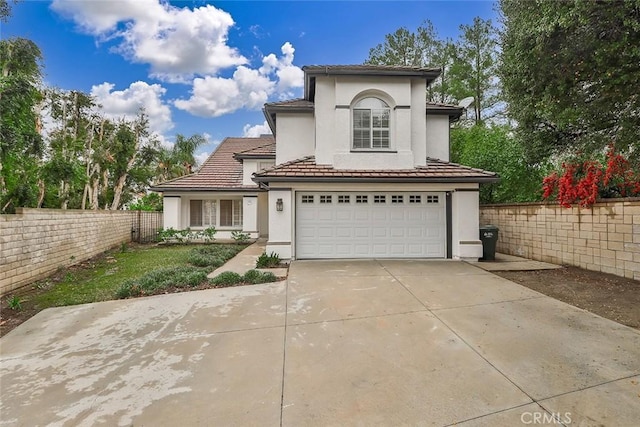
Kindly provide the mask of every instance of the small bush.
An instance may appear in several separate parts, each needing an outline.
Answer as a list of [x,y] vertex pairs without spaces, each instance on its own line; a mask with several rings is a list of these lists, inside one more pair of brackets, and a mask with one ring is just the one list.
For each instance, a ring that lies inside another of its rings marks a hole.
[[250,234],[239,231],[234,231],[230,234],[236,243],[245,243],[249,241],[250,239]]
[[159,239],[165,242],[175,239],[176,237],[177,230],[176,230],[171,227],[166,229],[162,229],[158,231],[158,235]]
[[269,272],[263,272],[256,270],[248,270],[243,277],[243,280],[248,283],[256,284],[265,283],[275,282],[277,279],[273,273]]
[[232,286],[239,283],[243,282],[243,277],[238,273],[226,271],[221,273],[211,280],[213,284],[221,286]]
[[216,228],[214,226],[210,226],[201,232],[201,235],[203,239],[207,242],[213,242],[215,239],[215,235],[217,232]]
[[7,303],[9,308],[13,310],[20,311],[22,310],[22,303],[21,299],[17,296],[16,295],[12,295],[11,297],[7,299]]
[[136,279],[130,279],[124,282],[116,292],[116,296],[121,299],[133,296],[139,296],[152,293],[158,290],[167,289],[174,287],[182,288],[198,286],[207,280],[206,272],[200,269],[193,267],[174,267],[154,270]]
[[259,256],[256,262],[256,268],[272,268],[278,266],[281,261],[279,255],[272,251],[270,255],[265,252]]

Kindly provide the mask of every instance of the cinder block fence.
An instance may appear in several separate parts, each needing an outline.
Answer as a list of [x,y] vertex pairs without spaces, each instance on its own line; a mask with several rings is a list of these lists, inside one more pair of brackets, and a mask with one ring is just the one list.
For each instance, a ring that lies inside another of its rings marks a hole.
[[[132,211],[108,211],[37,209],[18,208],[16,214],[0,215],[0,295],[4,295],[14,290],[52,274],[59,268],[78,263],[119,245],[132,240],[132,234],[138,233],[139,213]],[[162,213],[150,213],[161,217]]]
[[481,225],[493,224],[500,228],[497,249],[500,252],[558,264],[574,266],[640,280],[640,197],[631,199],[613,199],[601,202],[588,209],[574,207],[565,208],[556,204],[532,203],[501,205],[487,205],[480,207]]

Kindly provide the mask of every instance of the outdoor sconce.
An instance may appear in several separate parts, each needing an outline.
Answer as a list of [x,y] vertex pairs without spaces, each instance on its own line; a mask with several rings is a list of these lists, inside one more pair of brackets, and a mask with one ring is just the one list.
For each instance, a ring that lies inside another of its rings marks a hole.
[[276,202],[276,209],[278,212],[282,212],[283,210],[283,199],[279,198],[278,198]]

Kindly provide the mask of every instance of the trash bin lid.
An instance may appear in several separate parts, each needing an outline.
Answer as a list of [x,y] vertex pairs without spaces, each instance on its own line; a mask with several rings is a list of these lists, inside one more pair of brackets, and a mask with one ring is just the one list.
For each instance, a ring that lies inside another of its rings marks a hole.
[[493,225],[486,225],[480,227],[480,230],[487,231],[498,231],[499,229],[497,226]]

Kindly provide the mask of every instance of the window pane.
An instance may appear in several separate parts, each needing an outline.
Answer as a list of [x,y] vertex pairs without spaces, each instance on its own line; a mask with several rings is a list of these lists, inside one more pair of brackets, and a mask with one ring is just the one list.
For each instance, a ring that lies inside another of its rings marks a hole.
[[357,108],[376,109],[385,108],[389,108],[388,104],[387,104],[383,101],[377,98],[371,98],[373,97],[369,98],[365,98],[359,101],[355,106]]
[[209,200],[207,201],[203,201],[203,221],[202,225],[207,227],[212,226],[216,226],[216,200]]
[[190,227],[195,227],[202,226],[202,200],[190,200]]
[[242,200],[234,200],[233,203],[233,226],[242,226]]
[[220,227],[228,227],[233,225],[233,215],[232,200],[220,200]]
[[369,129],[364,130],[354,129],[354,140],[353,144],[354,148],[370,148],[370,133]]

